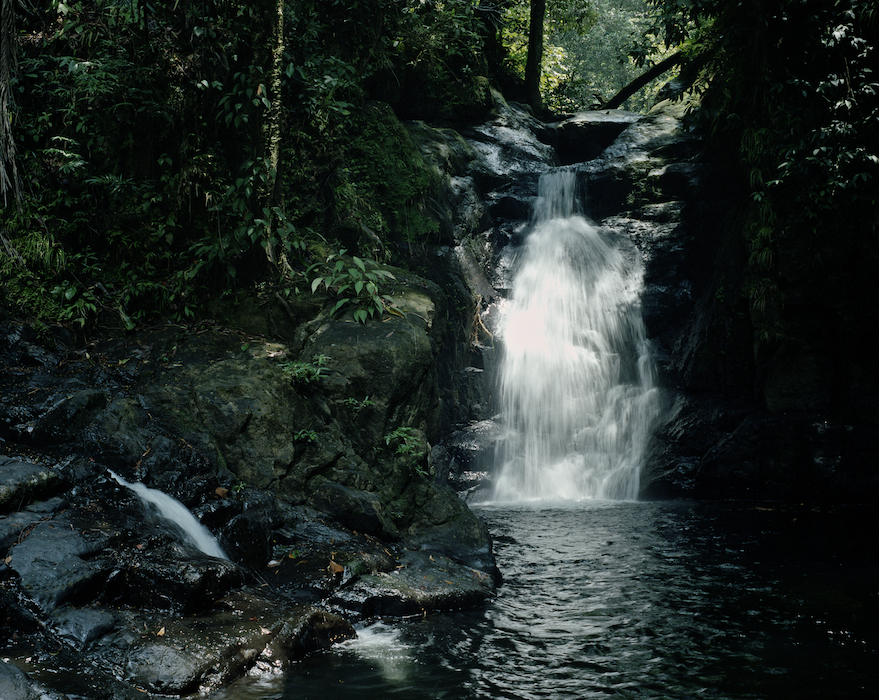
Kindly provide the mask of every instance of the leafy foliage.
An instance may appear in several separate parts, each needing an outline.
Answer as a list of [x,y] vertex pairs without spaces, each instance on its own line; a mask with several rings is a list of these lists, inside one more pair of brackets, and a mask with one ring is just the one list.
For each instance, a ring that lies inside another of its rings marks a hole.
[[311,362],[301,361],[287,361],[279,364],[280,369],[291,378],[291,382],[295,385],[307,385],[318,381],[325,376],[327,371],[326,364],[329,359],[327,355],[315,355]]
[[[574,111],[586,109],[609,98],[636,77],[646,63],[660,60],[667,52],[645,36],[653,25],[653,14],[648,0],[550,0],[547,5],[543,67],[541,78],[541,92],[547,106],[554,111]],[[503,41],[508,48],[512,70],[521,76],[524,72],[528,35],[529,3],[525,0],[509,2],[504,15]],[[629,100],[625,106],[636,111],[648,108],[659,88],[654,84]]]
[[[431,177],[394,116],[366,104],[371,93],[397,103],[418,104],[411,93],[441,84],[443,99],[468,101],[482,65],[480,24],[471,1],[331,0],[325,3],[286,1],[279,81],[272,80],[276,58],[269,34],[276,3],[194,0],[178,3],[132,3],[115,0],[79,0],[18,12],[20,58],[17,73],[1,81],[15,99],[8,102],[22,184],[21,206],[0,211],[0,265],[6,297],[24,311],[52,319],[130,328],[156,314],[182,319],[193,318],[206,298],[225,289],[270,277],[294,284],[303,277],[320,240],[341,237],[343,247],[360,247],[373,256],[395,237],[420,242],[438,229],[424,203]],[[281,155],[274,159],[269,131],[275,118],[283,119]],[[403,93],[386,90],[395,81],[406,86]],[[375,283],[367,269],[362,284]]]
[[878,12],[874,1],[850,0],[827,3],[778,0],[768,3],[727,3],[716,0],[699,0],[687,3],[658,0],[664,32],[670,42],[686,42],[691,67],[700,71],[701,106],[692,116],[713,135],[715,149],[731,144],[740,164],[740,177],[752,198],[747,217],[747,241],[750,251],[750,299],[760,338],[776,340],[795,330],[783,325],[785,300],[831,289],[839,308],[862,308],[867,300],[875,297],[874,285],[867,283],[868,255],[879,242],[879,209],[876,205],[879,170],[879,79],[875,73]]
[[[778,245],[786,239],[797,239],[808,245],[817,244],[833,228],[840,210],[864,224],[852,231],[876,230],[875,195],[879,161],[875,148],[879,118],[879,81],[873,70],[876,47],[872,40],[879,17],[873,2],[804,3],[781,0],[746,12],[736,11],[722,3],[695,2],[689,14],[669,24],[673,36],[692,30],[698,39],[695,60],[700,60],[710,81],[699,116],[720,139],[736,138],[756,206],[752,227],[752,265],[757,275],[775,275]],[[814,255],[811,263],[820,266],[821,260]]]
[[430,476],[428,471],[418,457],[423,455],[426,446],[422,434],[412,427],[404,426],[396,429],[385,435],[385,445],[394,448],[394,454],[411,458],[411,469],[420,476],[426,478]]
[[351,256],[350,261],[343,257],[347,251],[343,250],[336,254],[330,254],[325,263],[315,263],[308,271],[312,273],[318,272],[311,280],[311,292],[316,292],[322,285],[326,291],[332,293],[337,299],[331,310],[332,315],[347,306],[353,307],[352,317],[361,324],[374,317],[381,319],[387,308],[395,308],[392,297],[382,294],[380,285],[386,281],[396,279],[391,272],[377,267],[375,261],[362,259],[356,256]]

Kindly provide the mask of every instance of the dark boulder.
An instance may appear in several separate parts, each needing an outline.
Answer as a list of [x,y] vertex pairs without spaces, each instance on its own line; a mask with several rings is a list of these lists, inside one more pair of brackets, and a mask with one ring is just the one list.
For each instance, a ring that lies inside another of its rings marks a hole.
[[32,680],[26,673],[10,663],[0,660],[0,696],[5,700],[68,700],[67,695],[51,690]]
[[618,138],[624,130],[641,118],[639,114],[614,109],[581,112],[549,125],[554,131],[556,136],[554,144],[561,165],[567,165],[589,161],[597,157]]

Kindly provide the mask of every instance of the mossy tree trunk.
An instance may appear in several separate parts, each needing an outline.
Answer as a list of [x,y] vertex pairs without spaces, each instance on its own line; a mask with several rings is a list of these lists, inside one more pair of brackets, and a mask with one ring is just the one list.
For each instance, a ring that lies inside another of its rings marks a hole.
[[[267,97],[270,102],[263,125],[263,148],[269,171],[267,183],[259,198],[261,207],[265,210],[273,211],[282,204],[279,189],[280,178],[279,173],[283,126],[282,91],[283,65],[283,55],[285,46],[284,27],[285,0],[265,0],[264,6],[266,19],[270,21],[270,28],[265,45],[265,49],[268,59],[268,93]],[[264,243],[266,254],[270,264],[275,265],[279,262],[275,249],[274,239],[278,223],[276,213],[264,218],[267,222]]]
[[546,12],[546,0],[531,0],[528,45],[525,72],[525,92],[527,101],[536,114],[543,112],[543,104],[540,89],[540,83],[542,68],[542,60],[544,45],[544,23]]

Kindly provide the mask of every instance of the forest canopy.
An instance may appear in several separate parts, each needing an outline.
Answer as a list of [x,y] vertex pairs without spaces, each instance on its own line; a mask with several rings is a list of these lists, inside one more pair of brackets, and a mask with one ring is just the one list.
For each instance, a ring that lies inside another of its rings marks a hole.
[[[525,74],[534,3],[523,0],[180,0],[171,4],[146,0],[0,0],[0,280],[7,305],[36,319],[132,327],[153,317],[194,319],[203,300],[258,282],[281,286],[287,294],[308,293],[315,265],[344,249],[360,258],[393,256],[393,244],[434,241],[438,226],[430,212],[431,175],[400,121],[421,119],[452,126],[483,120],[492,106],[490,89],[500,89],[508,99],[527,100]],[[772,296],[777,245],[796,228],[815,232],[841,206],[860,222],[856,231],[875,231],[877,84],[874,72],[877,11],[874,2],[671,0],[542,0],[539,105],[557,113],[602,106],[638,75],[672,55],[682,57],[681,78],[701,100],[695,122],[734,147],[755,208],[750,230],[756,290]],[[623,105],[646,111],[660,86],[671,74],[660,76]],[[380,295],[367,298],[380,311]]]

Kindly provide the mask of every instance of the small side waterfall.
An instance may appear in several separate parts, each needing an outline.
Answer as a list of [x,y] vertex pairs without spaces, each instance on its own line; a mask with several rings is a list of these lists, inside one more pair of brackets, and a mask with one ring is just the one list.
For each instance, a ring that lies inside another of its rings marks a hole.
[[156,512],[164,519],[174,525],[176,529],[180,531],[185,541],[209,556],[224,559],[229,559],[217,541],[207,528],[199,522],[189,510],[180,502],[171,496],[159,490],[152,489],[141,483],[131,483],[111,470],[107,470],[113,479],[133,492],[147,505],[155,508]]
[[541,176],[532,230],[528,236],[513,280],[512,298],[501,319],[499,332],[504,344],[500,388],[504,432],[498,452],[499,470],[493,496],[498,501],[608,499],[634,500],[638,494],[640,468],[660,403],[640,307],[641,263],[633,251],[624,252],[608,233],[594,226],[578,213],[576,171],[561,169]]

